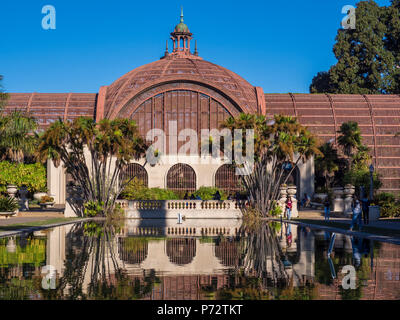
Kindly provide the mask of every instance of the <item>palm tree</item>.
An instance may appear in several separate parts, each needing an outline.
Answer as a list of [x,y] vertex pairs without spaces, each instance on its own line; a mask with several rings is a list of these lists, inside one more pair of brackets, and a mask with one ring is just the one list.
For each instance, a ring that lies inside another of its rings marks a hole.
[[[289,178],[298,165],[300,161],[307,161],[311,156],[321,154],[318,148],[319,144],[317,137],[310,132],[298,122],[296,118],[288,116],[279,115],[275,115],[273,120],[269,121],[266,117],[258,115],[252,115],[242,114],[235,118],[229,118],[223,123],[222,127],[227,128],[232,131],[236,129],[254,129],[254,166],[250,168],[248,174],[242,176],[243,185],[249,193],[250,200],[257,210],[264,216],[268,216],[275,205],[279,195],[279,188],[281,184],[286,183]],[[242,143],[243,151],[247,143]],[[287,166],[291,169],[286,170]]]
[[315,168],[317,175],[321,175],[325,181],[325,186],[327,190],[331,186],[336,173],[339,169],[339,159],[336,148],[333,147],[331,143],[328,142],[321,145],[319,149],[323,155],[316,157],[315,162]]
[[[124,188],[131,182],[134,176],[119,184],[118,180],[121,172],[132,159],[138,159],[144,155],[147,148],[147,144],[140,135],[136,122],[126,119],[104,119],[97,123],[91,118],[80,117],[71,122],[56,121],[41,135],[36,152],[37,159],[43,162],[50,158],[57,168],[62,162],[66,170],[74,178],[76,190],[71,190],[71,193],[79,194],[84,202],[94,206],[99,205],[103,208],[102,214],[106,216],[113,213],[116,200]],[[81,204],[70,202],[78,215],[83,215]],[[89,153],[90,157],[85,155]]]
[[14,111],[11,113],[1,118],[0,119],[0,150],[2,150],[3,159],[7,159],[18,163],[23,162],[25,157],[33,154],[35,150],[37,140],[35,132],[38,126],[35,118],[20,111]]
[[356,153],[362,144],[362,138],[360,129],[357,122],[349,121],[342,124],[338,133],[342,134],[338,138],[338,144],[343,147],[343,152],[348,158],[349,169],[351,169],[352,163],[352,155]]

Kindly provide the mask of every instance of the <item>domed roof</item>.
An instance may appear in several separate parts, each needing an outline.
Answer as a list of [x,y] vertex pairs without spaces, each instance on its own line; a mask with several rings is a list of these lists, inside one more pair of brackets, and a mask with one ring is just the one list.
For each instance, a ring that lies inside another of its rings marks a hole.
[[227,97],[232,101],[244,112],[257,112],[257,99],[255,87],[238,75],[228,69],[204,60],[202,58],[189,54],[182,55],[179,53],[172,54],[164,58],[137,68],[124,75],[113,83],[107,88],[106,99],[104,107],[104,116],[109,118],[116,117],[121,108],[137,95],[160,84],[168,82],[190,82],[204,85],[217,91]]
[[177,32],[183,32],[188,33],[190,32],[188,26],[184,23],[183,22],[179,23],[175,28],[174,31]]

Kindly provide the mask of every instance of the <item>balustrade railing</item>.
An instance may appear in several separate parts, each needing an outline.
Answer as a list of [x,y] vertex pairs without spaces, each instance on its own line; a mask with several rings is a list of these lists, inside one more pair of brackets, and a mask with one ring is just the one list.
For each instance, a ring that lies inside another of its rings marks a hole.
[[117,200],[123,209],[131,210],[146,211],[169,210],[239,210],[244,208],[248,205],[248,201],[222,200],[221,201],[215,200],[134,200],[136,201],[128,200]]

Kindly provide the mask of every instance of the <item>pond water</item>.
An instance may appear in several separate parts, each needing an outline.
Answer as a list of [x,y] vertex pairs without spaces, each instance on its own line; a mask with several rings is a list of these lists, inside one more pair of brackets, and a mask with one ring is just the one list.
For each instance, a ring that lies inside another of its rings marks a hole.
[[174,220],[126,220],[112,226],[103,222],[89,222],[66,225],[19,236],[0,238],[0,299],[153,299],[157,300],[208,299],[294,299],[298,300],[313,299],[400,299],[400,246],[392,244],[331,233],[306,227],[276,222],[242,226],[242,220],[207,220],[191,219],[179,224]]

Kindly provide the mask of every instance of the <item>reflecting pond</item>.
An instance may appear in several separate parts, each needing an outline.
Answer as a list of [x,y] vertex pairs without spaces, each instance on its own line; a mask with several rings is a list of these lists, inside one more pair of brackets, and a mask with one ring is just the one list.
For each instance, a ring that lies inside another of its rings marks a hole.
[[241,220],[216,219],[212,220],[189,219],[180,224],[173,220],[136,220],[132,219],[113,224],[93,221],[62,226],[13,237],[0,238],[0,299],[154,299],[158,300],[193,299],[267,299],[271,300],[294,299],[298,300],[321,299],[400,299],[400,246],[390,243],[380,242],[277,222],[244,225]]

